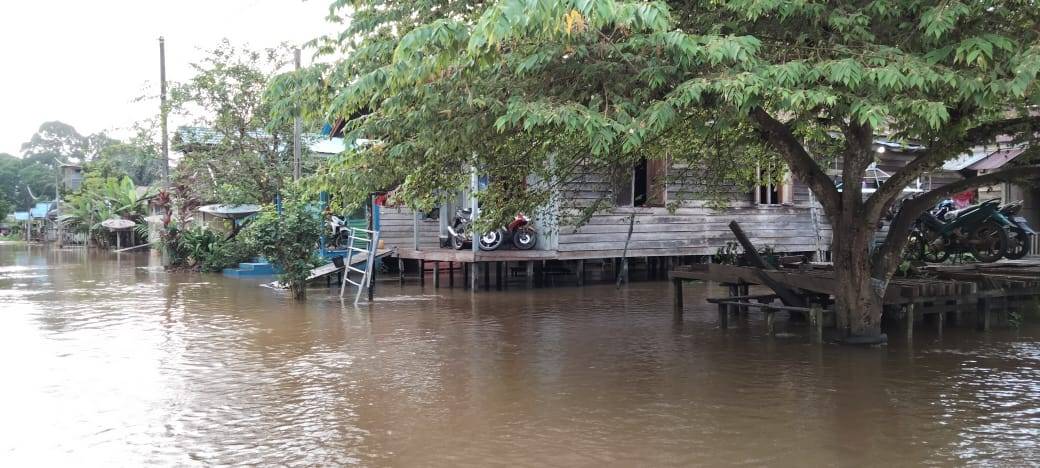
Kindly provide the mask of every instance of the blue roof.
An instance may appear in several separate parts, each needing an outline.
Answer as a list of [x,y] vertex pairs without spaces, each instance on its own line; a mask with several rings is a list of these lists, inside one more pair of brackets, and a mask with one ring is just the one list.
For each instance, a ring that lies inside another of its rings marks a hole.
[[27,221],[29,218],[30,214],[27,210],[26,212],[14,212],[14,219],[17,221]]
[[47,214],[50,210],[53,202],[41,202],[37,203],[35,207],[30,209],[29,212],[30,216],[34,218],[46,218]]

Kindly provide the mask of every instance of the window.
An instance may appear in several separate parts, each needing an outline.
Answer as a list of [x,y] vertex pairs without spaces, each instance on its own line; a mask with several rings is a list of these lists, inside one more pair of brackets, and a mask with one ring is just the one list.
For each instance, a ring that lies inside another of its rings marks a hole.
[[[756,169],[760,184],[756,186],[753,192],[753,201],[759,205],[773,205],[790,204],[792,201],[792,187],[790,175],[784,168],[772,165],[768,165],[764,167],[760,166]],[[782,170],[784,174],[778,183],[775,176],[776,172]]]
[[655,207],[661,207],[665,206],[666,190],[666,176],[667,160],[661,159],[650,160],[643,158],[630,170],[619,178],[616,190],[616,206]]

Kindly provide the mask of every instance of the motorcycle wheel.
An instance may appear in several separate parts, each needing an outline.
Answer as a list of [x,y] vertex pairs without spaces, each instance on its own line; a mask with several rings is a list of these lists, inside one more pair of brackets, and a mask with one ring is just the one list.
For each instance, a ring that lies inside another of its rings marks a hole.
[[1030,248],[1030,236],[1023,230],[1019,228],[1012,228],[1009,233],[1008,245],[1005,257],[1014,260],[1020,259],[1029,254]]
[[915,231],[910,234],[909,239],[903,252],[902,259],[910,261],[923,261],[925,249],[927,245],[927,241],[920,232]]
[[515,247],[520,250],[529,250],[536,246],[537,240],[537,233],[532,228],[524,226],[518,229],[513,235],[512,242]]
[[1007,252],[1008,242],[1008,236],[1006,230],[1002,227],[987,223],[980,226],[974,230],[969,241],[969,252],[978,260],[985,263],[991,263],[996,261],[1005,256]]
[[504,238],[502,230],[496,230],[483,234],[478,240],[478,246],[481,250],[488,251],[492,251],[498,249],[501,245]]
[[463,237],[464,233],[463,231],[463,227],[461,223],[457,223],[453,228],[458,235],[452,235],[450,239],[451,246],[456,250],[463,250],[465,245],[465,241]]

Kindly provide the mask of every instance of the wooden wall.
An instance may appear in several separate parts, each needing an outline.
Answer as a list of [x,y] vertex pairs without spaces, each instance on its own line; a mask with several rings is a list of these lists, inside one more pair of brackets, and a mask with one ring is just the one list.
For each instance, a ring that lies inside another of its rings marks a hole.
[[[411,209],[404,207],[380,207],[380,237],[384,242],[385,248],[414,249],[414,213]],[[424,219],[419,220],[419,249],[434,249],[439,248],[439,222],[436,218]]]

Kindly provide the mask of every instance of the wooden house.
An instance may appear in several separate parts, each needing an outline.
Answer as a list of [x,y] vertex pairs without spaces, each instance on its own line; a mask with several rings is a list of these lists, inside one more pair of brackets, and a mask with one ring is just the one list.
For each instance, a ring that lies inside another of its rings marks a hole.
[[[555,261],[574,262],[576,271],[583,271],[582,261],[597,260],[639,259],[649,264],[670,264],[696,257],[702,262],[736,240],[728,228],[729,221],[738,220],[755,245],[784,254],[802,254],[826,258],[830,249],[831,232],[825,214],[805,184],[788,175],[780,185],[765,184],[748,189],[735,188],[728,194],[726,208],[716,209],[707,201],[697,173],[682,165],[660,161],[646,161],[632,168],[621,183],[605,175],[589,172],[561,192],[557,201],[544,208],[534,220],[540,236],[538,245],[532,251],[502,250],[487,252],[476,250],[456,251],[443,246],[447,235],[446,227],[456,207],[444,207],[433,213],[416,213],[405,207],[382,207],[378,209],[378,224],[385,247],[396,249],[396,255],[402,260],[417,260],[420,265],[426,262],[459,262],[463,263]],[[875,144],[878,156],[877,174],[891,174],[911,159],[921,147],[879,140]],[[906,190],[923,191],[962,177],[954,171],[937,171],[924,177]],[[605,200],[609,206],[596,212],[583,223],[574,222],[579,211],[595,203],[602,205]],[[470,206],[472,201],[468,194],[461,194],[459,206]],[[837,180],[841,169],[836,167],[827,171]]]

